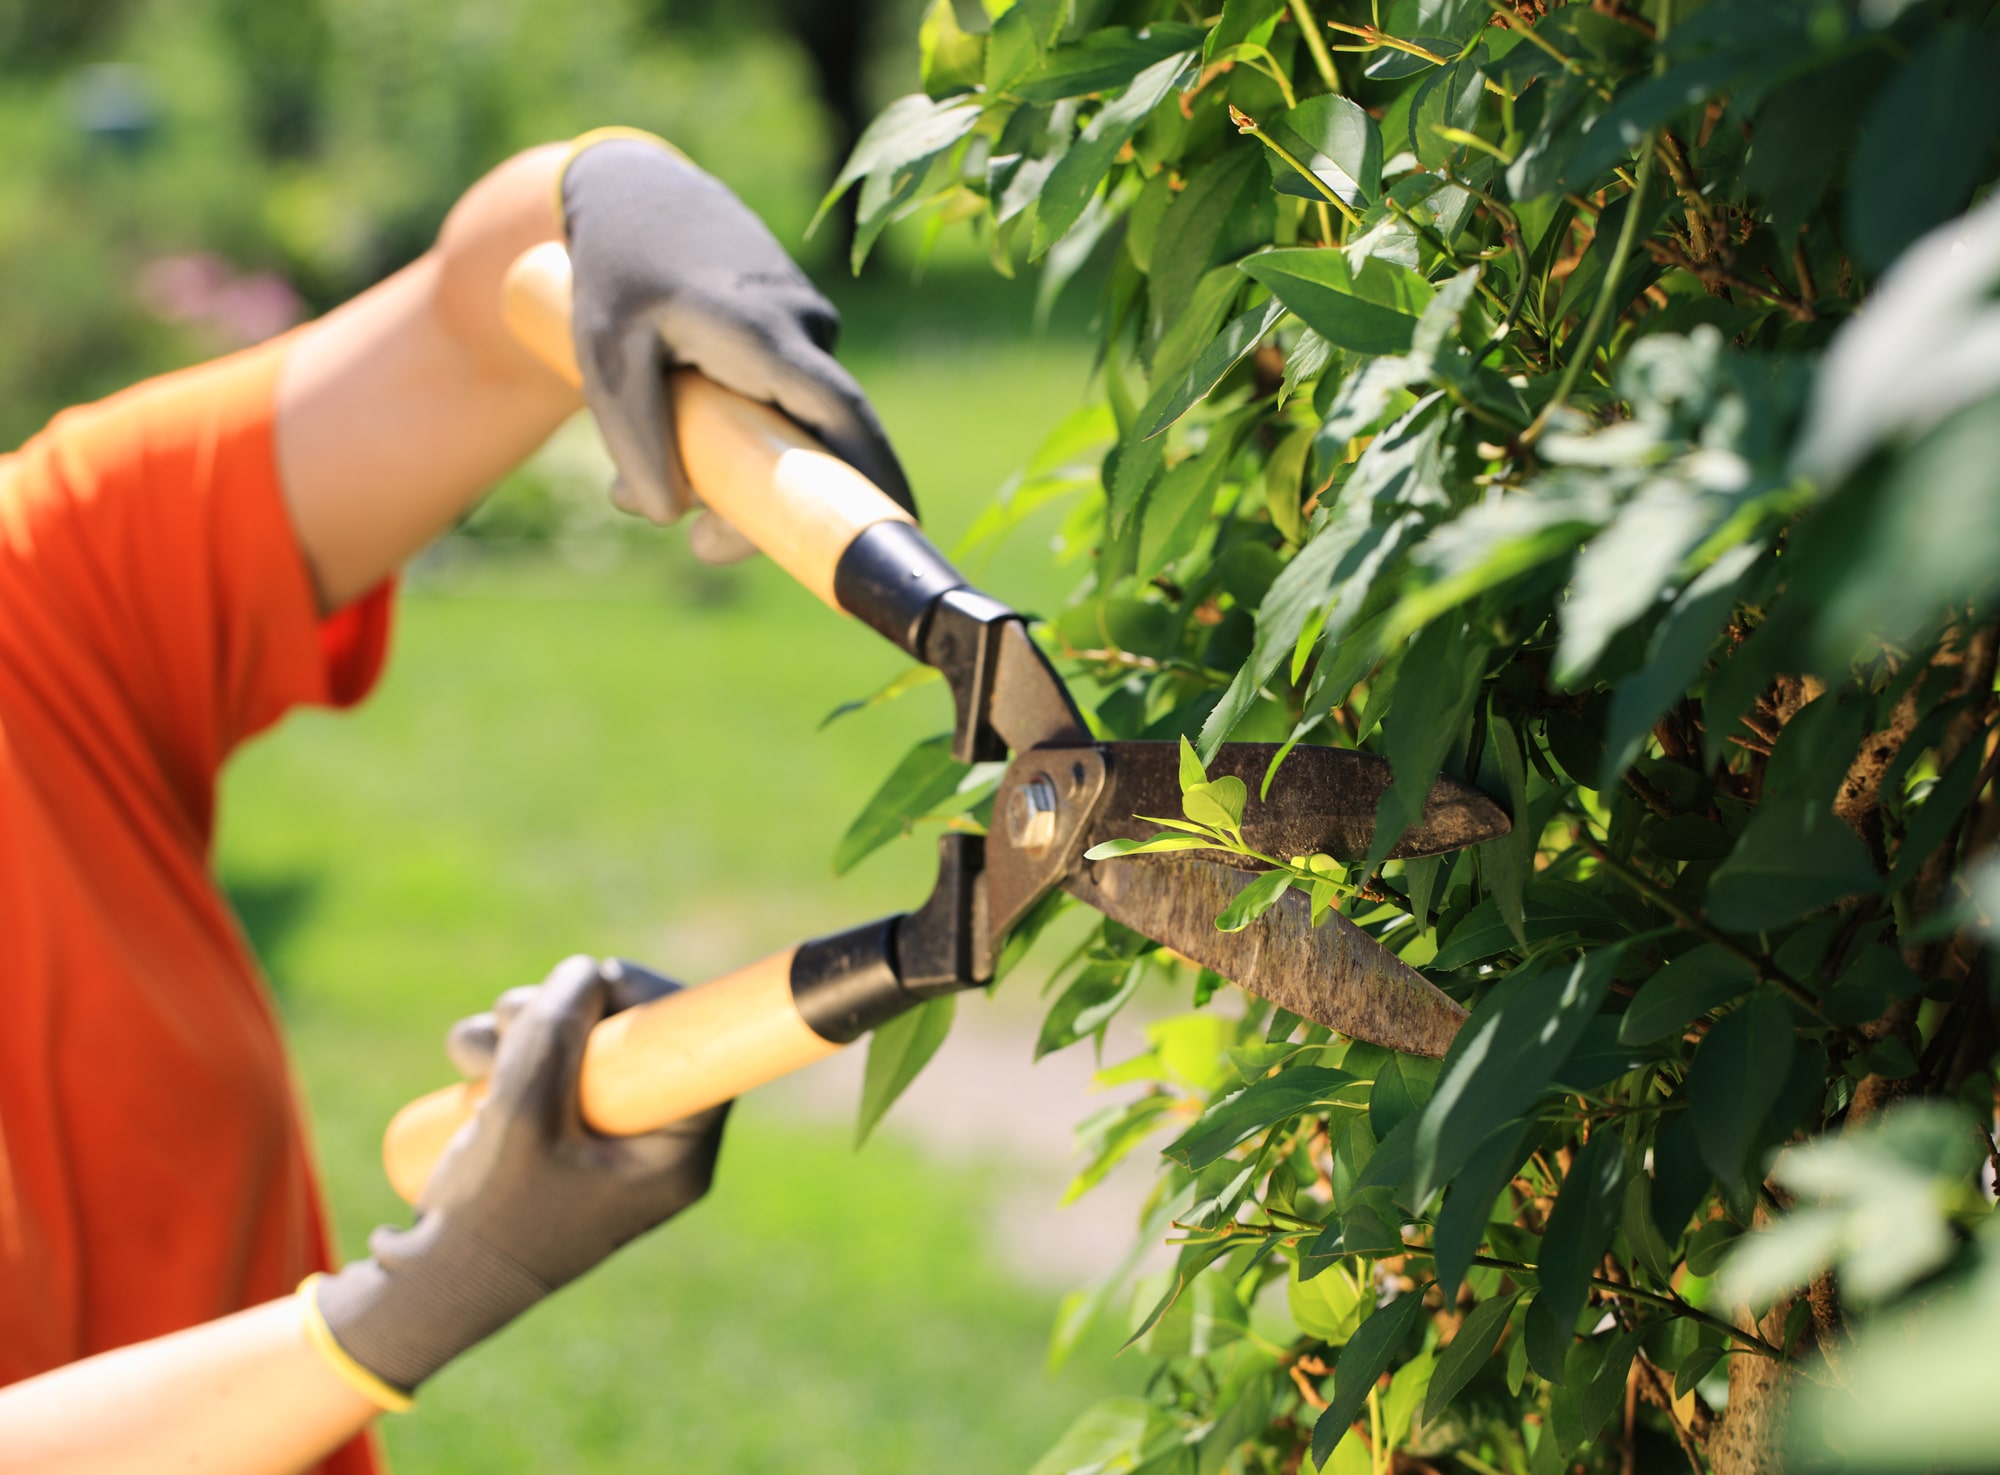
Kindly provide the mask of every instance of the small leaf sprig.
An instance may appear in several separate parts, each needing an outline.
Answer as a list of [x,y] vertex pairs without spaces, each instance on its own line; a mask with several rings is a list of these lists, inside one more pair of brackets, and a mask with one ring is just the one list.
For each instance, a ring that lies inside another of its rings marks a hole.
[[1336,903],[1356,893],[1342,864],[1324,852],[1281,859],[1255,849],[1244,840],[1241,826],[1248,790],[1241,779],[1229,774],[1212,779],[1185,735],[1180,740],[1179,780],[1184,819],[1137,815],[1133,817],[1166,829],[1143,839],[1116,838],[1091,847],[1084,858],[1095,861],[1141,855],[1213,849],[1254,860],[1270,868],[1234,898],[1214,922],[1224,932],[1240,932],[1276,904],[1287,891],[1296,886],[1309,896],[1312,925],[1323,925]]

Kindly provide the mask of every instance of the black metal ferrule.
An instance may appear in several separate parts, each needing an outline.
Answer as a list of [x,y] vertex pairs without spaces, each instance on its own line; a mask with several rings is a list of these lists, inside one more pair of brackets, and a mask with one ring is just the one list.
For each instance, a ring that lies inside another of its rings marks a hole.
[[902,987],[894,961],[894,938],[898,917],[888,917],[839,934],[802,943],[794,953],[789,979],[793,1001],[802,1019],[817,1034],[833,1043],[848,1044],[920,1001]]
[[932,894],[920,909],[897,920],[893,941],[894,968],[904,990],[914,999],[925,999],[986,984],[993,977],[991,938],[986,923],[986,892],[978,882],[984,867],[984,838],[951,831],[939,838],[939,870]]
[[887,519],[864,528],[839,556],[834,575],[834,594],[841,607],[913,655],[919,655],[927,615],[941,594],[965,586],[966,581],[915,525]]
[[997,672],[998,638],[1002,627],[1021,618],[1006,605],[967,586],[940,595],[923,625],[920,659],[942,672],[952,692],[955,711],[953,758],[966,763],[1003,760],[1007,755],[1007,745],[990,726],[989,707]]

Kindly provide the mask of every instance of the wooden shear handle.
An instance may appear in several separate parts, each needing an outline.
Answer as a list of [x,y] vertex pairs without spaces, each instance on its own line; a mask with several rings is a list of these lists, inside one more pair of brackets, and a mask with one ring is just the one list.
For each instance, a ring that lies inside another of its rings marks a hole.
[[[914,523],[913,517],[854,468],[824,450],[816,440],[779,412],[721,387],[688,369],[673,373],[670,384],[681,459],[696,496],[829,606],[847,613],[835,595],[835,570],[843,553],[866,528],[882,522]],[[540,359],[574,384],[581,384],[570,327],[571,280],[569,258],[562,244],[551,241],[527,250],[510,268],[504,287],[503,316],[513,334]]]
[[[891,956],[892,919],[773,955],[724,977],[615,1015],[595,1028],[588,1043],[580,1085],[582,1116],[597,1131],[620,1135],[649,1131],[713,1106],[830,1053],[918,1000],[904,991]],[[680,454],[696,496],[833,609],[856,615],[910,649],[922,612],[939,591],[962,583],[917,531],[908,512],[780,413],[682,370],[669,381]],[[525,252],[509,269],[502,314],[514,335],[555,371],[580,384],[570,327],[571,265],[562,245],[550,242]],[[383,1159],[392,1184],[407,1201],[416,1202],[437,1160],[483,1099],[483,1085],[460,1083],[410,1103],[390,1122]]]
[[[794,1001],[790,978],[795,949],[787,949],[720,978],[611,1016],[591,1031],[579,1083],[583,1118],[595,1130],[609,1134],[634,1134],[655,1129],[718,1104],[839,1050],[841,1043],[820,1035],[805,1021]],[[392,1186],[407,1202],[416,1203],[439,1157],[485,1097],[484,1082],[461,1082],[411,1101],[390,1122],[383,1144],[383,1163]]]

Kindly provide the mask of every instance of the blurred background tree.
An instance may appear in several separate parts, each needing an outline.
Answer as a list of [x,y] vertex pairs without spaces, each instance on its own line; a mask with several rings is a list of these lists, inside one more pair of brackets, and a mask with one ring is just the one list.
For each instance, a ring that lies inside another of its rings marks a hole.
[[884,89],[869,90],[882,65],[873,38],[903,36],[899,6],[879,0],[769,0],[727,7],[709,0],[616,0],[579,7],[548,0],[435,0],[417,5],[367,0],[93,0],[54,5],[11,0],[0,6],[0,144],[6,151],[0,227],[0,444],[15,444],[63,406],[96,397],[133,379],[245,342],[333,305],[422,252],[455,196],[479,173],[520,147],[616,121],[673,137],[726,180],[796,245],[813,199]]

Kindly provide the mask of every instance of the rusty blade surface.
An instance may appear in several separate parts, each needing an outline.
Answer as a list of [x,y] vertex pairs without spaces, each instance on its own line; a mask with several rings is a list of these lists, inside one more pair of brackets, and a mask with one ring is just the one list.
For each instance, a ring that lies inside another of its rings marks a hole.
[[[1242,827],[1245,840],[1252,848],[1281,858],[1323,852],[1343,861],[1366,857],[1374,839],[1376,809],[1391,780],[1389,763],[1376,755],[1326,747],[1295,747],[1278,769],[1267,798],[1257,797],[1278,744],[1227,743],[1206,767],[1211,780],[1232,774],[1243,781],[1249,794]],[[1108,787],[1091,818],[1085,848],[1109,839],[1147,837],[1159,829],[1134,816],[1181,817],[1178,744],[1163,742],[1116,742],[1100,745],[1109,762]],[[1405,833],[1390,852],[1390,858],[1422,857],[1457,850],[1505,835],[1511,827],[1507,813],[1487,795],[1457,780],[1439,779],[1426,797],[1422,819]]]
[[1308,898],[1294,889],[1240,933],[1218,931],[1214,920],[1256,875],[1186,854],[1082,862],[1064,881],[1065,889],[1100,912],[1288,1010],[1347,1036],[1408,1053],[1442,1058],[1467,1013],[1461,1006],[1337,912],[1316,928],[1311,925]]

